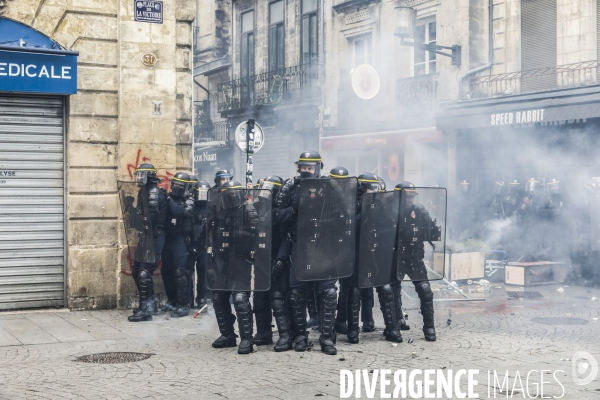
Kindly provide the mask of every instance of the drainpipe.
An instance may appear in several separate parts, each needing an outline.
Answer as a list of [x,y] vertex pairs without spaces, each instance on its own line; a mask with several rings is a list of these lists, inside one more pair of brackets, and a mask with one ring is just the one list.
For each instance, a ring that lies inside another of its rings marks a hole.
[[463,101],[464,89],[464,81],[471,76],[479,72],[492,67],[494,62],[493,57],[493,0],[489,0],[489,31],[488,35],[489,47],[489,51],[488,64],[472,69],[465,73],[465,75],[461,78],[459,86],[459,101]]
[[[319,132],[319,136],[321,136],[323,132],[323,126],[325,106],[326,101],[325,92],[326,88],[325,83],[325,77],[326,73],[325,68],[325,59],[324,61],[325,53],[324,49],[325,45],[324,25],[325,11],[325,0],[321,0],[320,25],[320,35],[321,45],[319,48],[319,65],[321,84],[321,106],[320,115]],[[319,145],[320,148],[320,142]]]

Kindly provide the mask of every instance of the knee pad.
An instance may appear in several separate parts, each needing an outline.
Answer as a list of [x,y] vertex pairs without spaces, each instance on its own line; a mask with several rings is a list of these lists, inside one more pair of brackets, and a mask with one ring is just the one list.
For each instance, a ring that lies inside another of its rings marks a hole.
[[244,292],[234,292],[233,295],[233,303],[236,304],[242,304],[248,302],[248,295]]
[[149,271],[145,270],[146,269],[141,269],[138,274],[138,278],[141,280],[144,279],[142,280],[148,279],[152,276]]
[[360,298],[360,289],[357,287],[353,287],[348,289],[348,297],[361,299]]
[[428,301],[432,301],[434,296],[429,283],[428,281],[421,281],[419,282],[415,282],[415,289],[421,300]]
[[333,288],[329,288],[322,292],[322,296],[326,299],[330,300],[333,299],[337,299],[337,291],[335,287],[331,287]]
[[381,300],[385,300],[385,301],[389,302],[393,301],[394,297],[393,289],[392,289],[391,285],[387,284],[386,285],[379,287],[376,289],[381,303]]
[[281,301],[285,301],[285,296],[282,292],[278,291],[275,291],[270,293],[270,301],[274,301],[278,300]]

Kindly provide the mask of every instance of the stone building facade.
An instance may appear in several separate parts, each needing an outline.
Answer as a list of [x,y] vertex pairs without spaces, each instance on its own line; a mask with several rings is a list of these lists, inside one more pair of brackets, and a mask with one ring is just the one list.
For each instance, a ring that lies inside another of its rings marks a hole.
[[[130,275],[131,266],[126,247],[117,192],[117,180],[131,181],[137,163],[150,162],[156,166],[166,188],[175,171],[191,171],[192,149],[192,23],[196,15],[195,2],[183,0],[164,2],[162,23],[138,22],[134,20],[135,1],[131,0],[21,0],[0,2],[2,16],[22,23],[39,31],[60,44],[64,49],[79,51],[77,93],[68,99],[67,127],[64,177],[66,190],[65,207],[66,229],[64,245],[66,249],[66,297],[62,305],[74,309],[95,309],[133,306],[135,302],[136,290]],[[158,272],[157,289],[162,286]]]

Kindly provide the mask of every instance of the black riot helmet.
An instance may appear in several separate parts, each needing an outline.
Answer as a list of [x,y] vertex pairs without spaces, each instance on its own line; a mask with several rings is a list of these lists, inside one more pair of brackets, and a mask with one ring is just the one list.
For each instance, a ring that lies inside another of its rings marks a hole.
[[378,180],[379,180],[380,190],[382,192],[386,192],[386,184],[384,180],[379,176],[377,176]]
[[243,192],[245,191],[239,189],[243,189],[242,185],[238,182],[233,180],[225,182],[221,188],[221,197],[224,208],[229,208],[240,207],[243,203]]
[[219,187],[223,186],[224,183],[228,181],[232,181],[233,180],[233,176],[231,172],[227,170],[218,170],[215,175],[215,177],[214,181],[216,186]]
[[370,173],[363,173],[358,176],[359,195],[362,195],[366,193],[375,193],[380,191],[380,186],[378,178],[374,174]]
[[296,163],[297,167],[297,171],[299,178],[303,179],[310,178],[319,178],[321,175],[321,170],[324,165],[322,161],[321,157],[319,153],[315,151],[308,151],[300,154],[298,161]]
[[184,197],[189,194],[189,186],[191,182],[190,177],[187,173],[181,172],[177,172],[171,180],[171,186],[170,184],[171,191],[171,195],[177,197]]
[[136,168],[135,173],[135,179],[136,183],[140,186],[146,185],[148,183],[160,183],[161,181],[157,178],[156,171],[155,167],[151,164],[147,163],[142,163]]
[[557,195],[561,193],[561,190],[559,181],[555,179],[552,179],[546,183],[546,185],[548,189],[548,193],[552,195]]
[[494,182],[493,189],[493,194],[496,196],[501,196],[499,197],[505,196],[507,191],[507,187],[505,182],[501,180],[499,180]]
[[465,194],[469,193],[471,189],[470,181],[464,180],[460,183],[460,191]]
[[402,181],[395,186],[394,191],[402,191],[404,192],[402,196],[404,204],[409,207],[413,206],[417,192],[415,186],[410,182],[406,181]]
[[336,166],[330,170],[329,176],[332,178],[340,179],[347,178],[349,177],[349,173],[347,169],[341,166]]
[[259,187],[259,188],[265,190],[270,190],[272,194],[272,198],[274,199],[277,195],[283,183],[283,179],[281,177],[277,176],[270,176],[265,178]]
[[260,188],[262,184],[265,180],[266,179],[268,178],[264,177],[259,179],[258,180],[254,186],[255,190],[256,189]]
[[193,196],[195,201],[207,201],[208,193],[208,191],[210,187],[209,183],[204,181],[199,181],[195,183],[195,187],[193,192]]
[[538,191],[540,186],[540,182],[533,178],[529,179],[531,180],[528,180],[525,186],[525,190],[529,195],[533,195]]

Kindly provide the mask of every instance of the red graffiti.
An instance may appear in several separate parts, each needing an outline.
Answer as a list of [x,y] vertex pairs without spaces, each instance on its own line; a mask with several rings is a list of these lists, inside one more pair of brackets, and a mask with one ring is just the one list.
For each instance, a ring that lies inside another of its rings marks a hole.
[[[131,180],[133,180],[135,171],[137,167],[140,163],[150,163],[151,159],[148,157],[142,156],[142,149],[138,149],[135,162],[132,164],[127,164],[127,168],[128,174]],[[157,176],[161,181],[158,186],[168,191],[170,187],[171,178],[175,175],[166,169],[165,174],[157,174]]]

